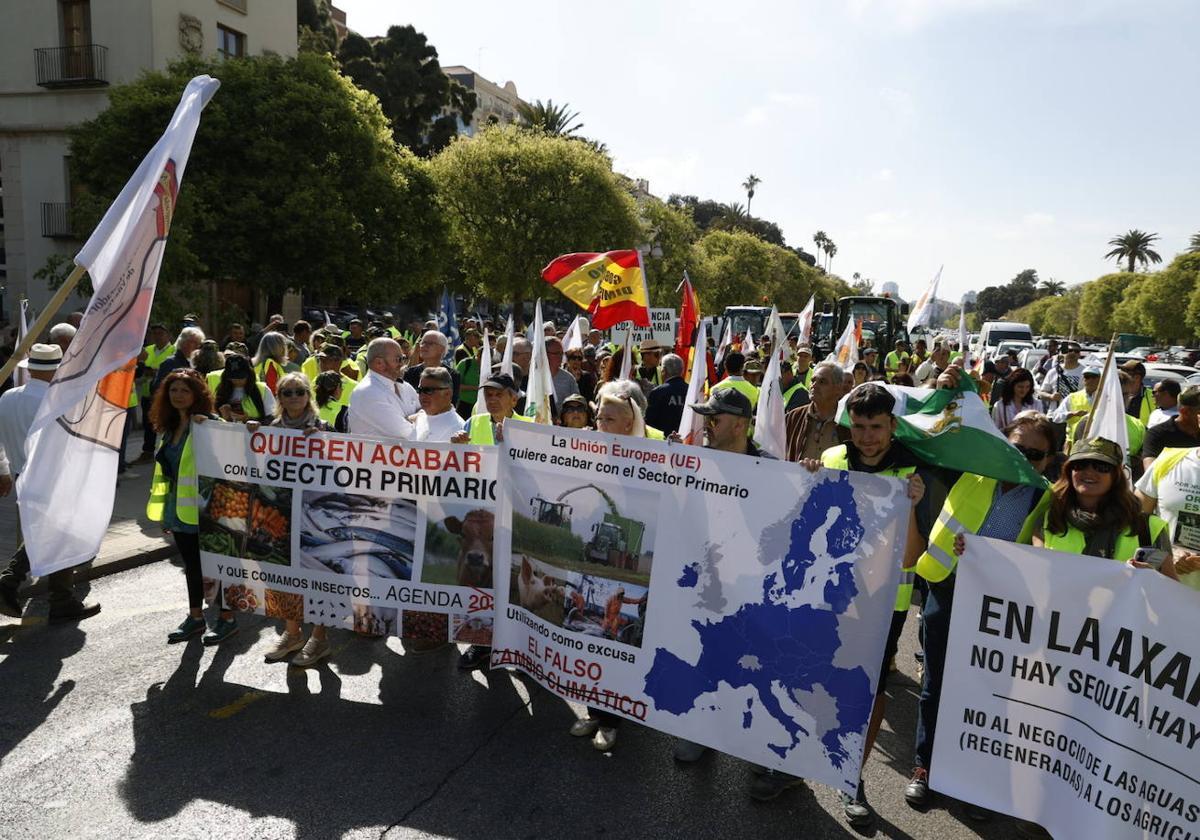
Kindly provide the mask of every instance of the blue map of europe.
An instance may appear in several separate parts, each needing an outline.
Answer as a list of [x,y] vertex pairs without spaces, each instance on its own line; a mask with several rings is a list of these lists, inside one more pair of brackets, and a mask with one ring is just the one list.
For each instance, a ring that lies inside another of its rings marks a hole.
[[[645,691],[659,710],[680,716],[688,714],[703,696],[717,691],[723,683],[735,689],[748,687],[752,691],[741,717],[742,726],[749,730],[754,720],[754,699],[781,726],[788,737],[766,746],[783,759],[805,739],[817,736],[831,765],[839,770],[851,760],[846,739],[864,733],[873,701],[871,679],[863,667],[843,668],[833,664],[842,642],[838,622],[858,593],[852,566],[865,534],[847,472],[817,482],[790,527],[790,538],[778,569],[764,576],[760,600],[746,603],[714,620],[692,620],[691,626],[700,638],[701,653],[694,664],[659,646],[645,680]],[[837,711],[831,715],[814,713],[821,730],[811,734],[781,706],[777,692],[785,693],[798,707],[797,692],[810,692],[819,687],[833,700]],[[831,510],[838,513],[825,534],[826,555],[835,559],[831,574],[816,576],[808,574],[817,559],[810,547],[814,532],[827,524]],[[682,588],[695,588],[700,578],[699,564],[686,567],[676,584]]]

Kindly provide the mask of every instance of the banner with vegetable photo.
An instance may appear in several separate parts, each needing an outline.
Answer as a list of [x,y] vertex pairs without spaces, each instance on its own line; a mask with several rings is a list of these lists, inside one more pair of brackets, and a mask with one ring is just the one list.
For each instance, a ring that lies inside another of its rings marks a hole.
[[347,435],[313,434],[211,422],[192,426],[193,447],[199,480],[201,560],[209,594],[221,587],[229,607],[279,618],[343,627],[370,635],[396,635],[411,639],[490,644],[493,621],[492,568],[497,452],[495,447],[371,440]]

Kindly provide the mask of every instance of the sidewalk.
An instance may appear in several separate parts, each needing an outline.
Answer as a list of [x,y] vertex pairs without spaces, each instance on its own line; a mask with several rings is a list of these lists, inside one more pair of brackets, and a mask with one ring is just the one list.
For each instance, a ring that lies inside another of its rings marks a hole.
[[[133,465],[117,483],[112,519],[97,557],[91,563],[79,568],[77,574],[80,579],[92,579],[112,574],[172,556],[176,551],[173,543],[162,535],[161,527],[144,518],[154,464]],[[17,509],[15,492],[0,500],[0,565],[5,565],[22,541],[17,522]],[[131,461],[140,454],[141,432],[131,433],[126,458]],[[25,589],[32,593],[38,593],[44,585],[31,586],[27,581]],[[78,504],[87,503],[81,499]]]

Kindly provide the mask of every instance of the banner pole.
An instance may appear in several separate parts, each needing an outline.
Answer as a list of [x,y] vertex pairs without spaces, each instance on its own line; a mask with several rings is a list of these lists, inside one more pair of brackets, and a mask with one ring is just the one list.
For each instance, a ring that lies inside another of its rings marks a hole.
[[30,327],[28,332],[7,362],[0,371],[0,382],[5,381],[15,368],[19,361],[23,359],[37,339],[55,316],[62,305],[73,291],[86,271],[84,266],[76,265],[57,292],[48,303],[35,323]]

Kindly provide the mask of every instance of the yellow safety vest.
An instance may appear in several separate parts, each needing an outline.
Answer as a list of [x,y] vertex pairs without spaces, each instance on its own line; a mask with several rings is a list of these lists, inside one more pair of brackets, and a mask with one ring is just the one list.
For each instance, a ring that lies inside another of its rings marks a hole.
[[[1085,390],[1078,390],[1067,396],[1067,407],[1069,412],[1088,411],[1091,402]],[[1071,434],[1076,426],[1086,415],[1078,417],[1070,418],[1067,421],[1068,434]]]
[[783,394],[783,404],[785,408],[789,404],[790,400],[797,390],[807,387],[802,382],[798,381]]
[[1144,388],[1141,399],[1138,418],[1143,426],[1148,426],[1149,417],[1154,408],[1152,390]]
[[661,431],[653,427],[646,425],[645,428],[645,436],[647,439],[660,440],[665,440],[665,434]]
[[[469,422],[469,442],[473,444],[488,445],[495,445],[491,415],[485,413],[472,415]],[[532,422],[532,419],[513,413],[504,422],[514,420]]]
[[900,361],[909,359],[909,354],[905,352],[898,353],[894,351],[890,351],[885,358],[885,372],[889,377],[897,371],[899,366]]
[[[966,473],[952,487],[931,531],[927,549],[918,560],[915,568],[916,574],[931,582],[939,582],[946,579],[955,569],[958,559],[953,549],[956,534],[965,532],[976,534],[990,512],[997,481],[992,478]],[[1050,493],[1046,490],[1026,519],[1015,542],[1029,545],[1034,527],[1043,517],[1051,499]]]
[[[180,522],[191,525],[197,525],[199,521],[198,506],[198,481],[189,429],[185,439],[176,484],[176,515]],[[160,463],[156,460],[154,473],[146,513],[148,520],[159,522],[163,520],[166,502],[172,490],[171,483],[164,474]],[[166,436],[160,438],[159,450],[165,444]]]
[[757,405],[759,393],[759,389],[751,383],[744,380],[731,380],[727,378],[719,382],[710,389],[710,394],[714,391],[724,388],[733,388],[740,392],[750,400],[752,407]]
[[320,371],[318,361],[314,353],[305,359],[301,364],[301,372],[308,378],[310,382],[315,384],[315,380]]
[[[901,568],[901,580],[898,589],[894,607],[894,611],[906,612],[911,604],[913,587],[915,576],[912,568]],[[827,449],[822,453],[821,462],[826,468],[849,471],[848,451],[845,443]],[[916,467],[900,467],[880,471],[874,474],[883,476],[906,477],[916,472]]]
[[346,404],[335,400],[330,400],[325,407],[319,408],[318,412],[320,419],[328,425],[331,429],[335,427],[337,418]]
[[[266,399],[267,387],[261,382],[256,382],[264,408],[264,414],[260,415],[257,408],[248,395],[244,396],[241,405],[243,414],[249,419],[263,419],[266,415]],[[216,393],[223,371],[219,370],[207,373],[206,378],[209,389],[215,398]]]
[[275,375],[274,379],[276,383],[284,377],[285,371],[281,365],[272,359],[268,358],[255,367],[255,373],[257,380],[267,386],[270,391],[274,394],[275,388],[271,386],[268,373],[273,370]]
[[[142,365],[156,372],[163,362],[174,354],[176,349],[173,344],[169,343],[160,350],[153,344],[143,347],[148,357]],[[140,390],[141,396],[146,397],[150,396],[150,386],[154,376],[150,377],[141,383]]]
[[[1065,535],[1049,532],[1048,516],[1043,518],[1043,543],[1046,548],[1074,554],[1084,554],[1086,539],[1084,532],[1068,524]],[[1113,560],[1123,562],[1132,559],[1137,549],[1141,547],[1139,538],[1136,533],[1127,532],[1118,537],[1114,550]],[[1148,519],[1151,542],[1154,543],[1166,526],[1165,520],[1151,514]]]
[[806,389],[811,391],[811,385],[814,369],[811,364],[801,379],[798,375],[798,380]]
[[1161,483],[1170,471],[1191,452],[1193,448],[1164,448],[1153,463],[1152,468],[1156,484]]

